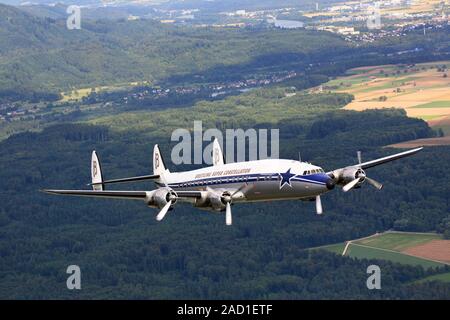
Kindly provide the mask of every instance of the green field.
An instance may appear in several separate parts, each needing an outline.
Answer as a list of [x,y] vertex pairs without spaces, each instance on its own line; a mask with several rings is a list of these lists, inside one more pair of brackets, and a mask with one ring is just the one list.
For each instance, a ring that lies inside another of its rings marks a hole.
[[443,264],[411,256],[406,255],[399,252],[386,251],[382,249],[375,248],[371,248],[360,246],[356,244],[351,244],[348,249],[346,256],[359,259],[380,259],[403,264],[414,265],[419,265],[425,268],[436,267],[444,266]]
[[[431,120],[437,119],[443,117],[440,115],[423,115],[419,117],[421,118],[419,119],[422,119],[426,121]],[[444,134],[445,132],[444,127],[438,126],[434,127],[437,128],[441,128],[444,130]],[[445,135],[447,135],[446,133]]]
[[[349,246],[346,256],[359,259],[379,259],[386,260],[397,263],[412,265],[419,265],[425,268],[444,266],[444,264],[437,262],[407,255],[400,252],[410,247],[425,243],[429,241],[442,238],[441,235],[429,233],[430,234],[408,233],[389,233],[391,232],[356,241]],[[345,247],[345,243],[338,243],[313,249],[323,249],[341,255]]]
[[438,274],[427,277],[422,279],[416,282],[434,281],[450,282],[450,272],[448,273]]
[[449,108],[450,106],[450,101],[436,101],[432,102],[420,105],[415,106],[412,108]]
[[422,244],[432,240],[441,239],[443,238],[437,234],[426,234],[404,233],[386,233],[379,236],[361,240],[354,243],[360,244],[372,247],[390,250],[397,251],[402,251],[410,247]]

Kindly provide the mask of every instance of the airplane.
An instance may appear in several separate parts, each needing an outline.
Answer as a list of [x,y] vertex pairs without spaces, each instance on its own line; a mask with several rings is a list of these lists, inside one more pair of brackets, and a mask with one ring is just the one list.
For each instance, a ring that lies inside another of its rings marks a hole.
[[[283,200],[304,200],[315,201],[317,214],[323,214],[321,195],[334,189],[336,185],[341,186],[344,192],[359,188],[366,182],[380,191],[384,185],[366,176],[365,170],[394,160],[413,155],[422,150],[423,147],[417,148],[366,162],[361,161],[361,152],[357,152],[358,163],[331,171],[326,172],[320,167],[307,162],[282,159],[269,159],[231,163],[226,163],[219,143],[216,138],[213,143],[212,155],[213,165],[208,167],[190,171],[180,172],[170,172],[166,167],[158,145],[154,145],[153,156],[153,174],[119,179],[104,180],[98,155],[94,149],[91,159],[91,175],[92,181],[88,184],[94,190],[62,190],[46,189],[42,191],[50,194],[139,200],[144,201],[149,206],[160,210],[156,217],[156,221],[161,221],[178,201],[191,203],[194,207],[220,213],[225,212],[225,219],[226,225],[232,225],[232,218],[231,205],[242,202],[253,202]],[[126,191],[106,190],[106,185],[120,183],[134,182],[152,180],[157,185],[156,189],[149,191]]]

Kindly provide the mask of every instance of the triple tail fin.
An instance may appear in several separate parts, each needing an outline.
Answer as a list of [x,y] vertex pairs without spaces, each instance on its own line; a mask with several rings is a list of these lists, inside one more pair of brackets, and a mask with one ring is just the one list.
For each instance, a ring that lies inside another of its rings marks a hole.
[[222,150],[217,138],[215,138],[213,144],[213,151],[212,155],[213,159],[212,158],[213,166],[223,165],[225,164],[224,157]]
[[170,174],[170,172],[166,167],[162,156],[158,145],[157,144],[154,146],[153,155],[153,174],[155,175],[159,175],[159,180],[163,183],[165,184],[167,182],[166,179],[165,175]]
[[101,165],[99,159],[95,150],[92,152],[91,163],[91,170],[92,186],[93,190],[97,191],[101,191],[105,190],[105,186],[103,182],[103,177],[101,169]]

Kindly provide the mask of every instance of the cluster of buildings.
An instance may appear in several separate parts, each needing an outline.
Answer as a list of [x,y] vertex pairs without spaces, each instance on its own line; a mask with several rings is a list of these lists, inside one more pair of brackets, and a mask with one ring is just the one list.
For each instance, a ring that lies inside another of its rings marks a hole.
[[4,104],[0,104],[0,121],[13,121],[20,120],[25,116],[33,115],[34,114],[38,112],[38,107],[36,106],[31,106],[30,108],[24,109],[10,103],[2,103]]
[[142,100],[150,97],[153,98],[163,98],[173,94],[180,95],[193,95],[203,93],[207,94],[212,98],[239,90],[244,91],[247,89],[251,89],[285,81],[295,77],[298,75],[296,71],[287,71],[260,77],[224,83],[217,83],[204,86],[181,87],[169,88],[147,88],[137,92],[128,93],[123,99],[125,102],[131,99],[136,100]]

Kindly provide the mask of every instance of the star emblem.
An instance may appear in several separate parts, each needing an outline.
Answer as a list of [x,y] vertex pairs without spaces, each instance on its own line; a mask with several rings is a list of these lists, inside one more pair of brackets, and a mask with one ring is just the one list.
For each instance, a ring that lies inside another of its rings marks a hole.
[[280,186],[280,190],[285,184],[288,184],[291,188],[292,186],[290,181],[292,177],[297,176],[294,174],[290,173],[291,168],[284,173],[280,173],[279,175],[281,176]]

